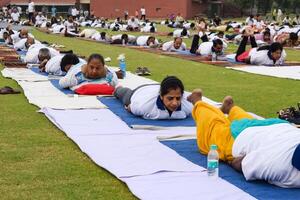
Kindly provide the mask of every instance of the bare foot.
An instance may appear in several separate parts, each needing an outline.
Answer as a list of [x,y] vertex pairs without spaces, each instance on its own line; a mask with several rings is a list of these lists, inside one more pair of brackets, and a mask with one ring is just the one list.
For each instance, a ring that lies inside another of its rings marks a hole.
[[234,102],[232,97],[231,96],[227,96],[223,99],[223,103],[221,107],[220,108],[221,111],[225,114],[229,114],[229,113],[231,109],[234,105]]
[[193,90],[192,94],[187,97],[187,100],[193,104],[193,105],[197,102],[202,100],[202,90],[200,89],[196,89],[194,90]]

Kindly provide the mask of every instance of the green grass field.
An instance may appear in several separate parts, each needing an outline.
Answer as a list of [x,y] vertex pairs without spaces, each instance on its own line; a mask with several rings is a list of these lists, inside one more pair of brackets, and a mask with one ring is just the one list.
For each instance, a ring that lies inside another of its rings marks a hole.
[[[119,181],[113,176],[93,163],[87,156],[80,151],[78,147],[41,114],[36,112],[38,108],[29,104],[25,95],[15,95],[0,96],[1,113],[0,118],[0,167],[0,187],[1,199],[131,199],[135,199],[125,185]],[[187,90],[191,90],[195,88],[202,88],[206,96],[217,101],[221,101],[225,95],[232,94],[237,104],[250,111],[266,117],[275,117],[278,110],[284,107],[294,105],[299,101],[300,87],[300,81],[296,81],[262,76],[245,73],[185,60],[138,51],[121,47],[116,47],[103,44],[50,35],[33,30],[33,34],[40,40],[64,45],[79,54],[87,56],[93,53],[100,53],[113,59],[110,65],[117,65],[116,57],[121,53],[126,53],[128,70],[133,70],[139,66],[148,66],[152,72],[151,78],[158,81],[162,80],[167,75],[175,75],[181,78]],[[0,87],[7,85],[18,88],[15,81],[0,77]],[[300,60],[298,52],[288,50],[289,60]]]

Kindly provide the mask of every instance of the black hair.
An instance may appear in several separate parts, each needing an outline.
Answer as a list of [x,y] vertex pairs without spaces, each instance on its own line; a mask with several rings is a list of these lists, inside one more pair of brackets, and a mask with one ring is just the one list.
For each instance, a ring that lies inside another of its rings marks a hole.
[[150,31],[152,33],[156,32],[155,31],[155,27],[153,26],[151,26]]
[[122,34],[121,37],[122,41],[123,39],[128,40],[128,35],[126,34]]
[[270,36],[271,35],[270,31],[267,31],[267,30],[263,32],[264,37],[265,35],[269,35]]
[[216,47],[218,45],[223,45],[223,43],[221,39],[214,39],[213,42],[213,46]]
[[79,63],[80,62],[78,57],[74,54],[67,54],[63,56],[61,61],[60,66],[62,71],[66,72],[65,66],[66,68],[66,66],[72,64],[70,65],[75,65]]
[[266,45],[261,47],[259,47],[257,51],[266,50],[267,50],[271,53],[276,52],[274,51],[281,50],[282,52],[283,48],[282,44],[278,43],[280,42],[275,42],[270,45]]
[[166,79],[165,77],[161,83],[160,88],[160,95],[163,96],[167,94],[171,89],[175,90],[179,88],[181,90],[181,94],[185,93],[184,92],[184,87],[182,81],[175,76],[167,76]]
[[195,27],[195,23],[192,22],[190,25],[191,28],[194,28]]
[[146,43],[148,44],[146,45],[149,45],[149,41],[150,39],[154,39],[155,41],[155,37],[153,36],[149,36]]
[[102,32],[100,33],[101,39],[105,39],[106,33],[107,32]]
[[224,35],[224,31],[219,31],[217,35],[221,35],[220,34]]
[[102,55],[98,54],[91,54],[88,59],[88,63],[92,62],[90,61],[94,59],[100,60],[100,61],[104,66],[105,64],[104,59]]
[[180,39],[182,42],[182,38],[180,37],[175,37],[174,39],[174,43],[177,39]]
[[292,32],[289,34],[290,39],[294,41],[298,40],[298,35],[296,33]]
[[187,36],[188,33],[186,28],[183,28],[182,33],[181,31],[181,36]]

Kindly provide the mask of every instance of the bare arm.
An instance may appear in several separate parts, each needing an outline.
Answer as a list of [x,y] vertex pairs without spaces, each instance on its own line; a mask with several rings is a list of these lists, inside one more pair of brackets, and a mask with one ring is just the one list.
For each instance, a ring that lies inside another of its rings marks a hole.
[[239,157],[235,158],[229,163],[233,168],[239,172],[242,172],[242,160],[244,159],[244,155],[243,157]]

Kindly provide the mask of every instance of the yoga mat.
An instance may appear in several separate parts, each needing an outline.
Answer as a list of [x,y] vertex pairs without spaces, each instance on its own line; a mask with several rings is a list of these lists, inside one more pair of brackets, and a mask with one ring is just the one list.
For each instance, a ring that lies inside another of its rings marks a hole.
[[28,69],[30,69],[30,70],[40,75],[47,76],[48,76],[48,73],[44,72],[41,72],[39,68],[37,67],[32,67]]
[[69,89],[61,88],[59,84],[59,80],[57,79],[54,79],[50,80],[51,84],[55,87],[62,92],[67,95],[70,94],[75,94],[75,92]]
[[[219,166],[219,176],[225,180],[239,188],[258,199],[271,200],[279,200],[286,199],[284,200],[294,199],[299,199],[300,195],[300,189],[291,189],[281,188],[263,181],[253,181],[247,182],[242,174],[236,171],[228,165],[222,162],[221,162]],[[197,144],[195,138],[190,140],[172,141],[162,141],[161,143],[176,151],[180,155],[194,163],[198,165],[206,168],[207,162],[207,157],[201,154],[198,149]]]
[[127,111],[119,100],[115,98],[107,98],[103,97],[97,99],[104,104],[114,113],[118,116],[130,127],[134,125],[142,125],[168,127],[173,127],[182,126],[191,127],[195,126],[194,120],[191,116],[185,119],[177,120],[147,120],[140,117],[138,117],[132,114]]

